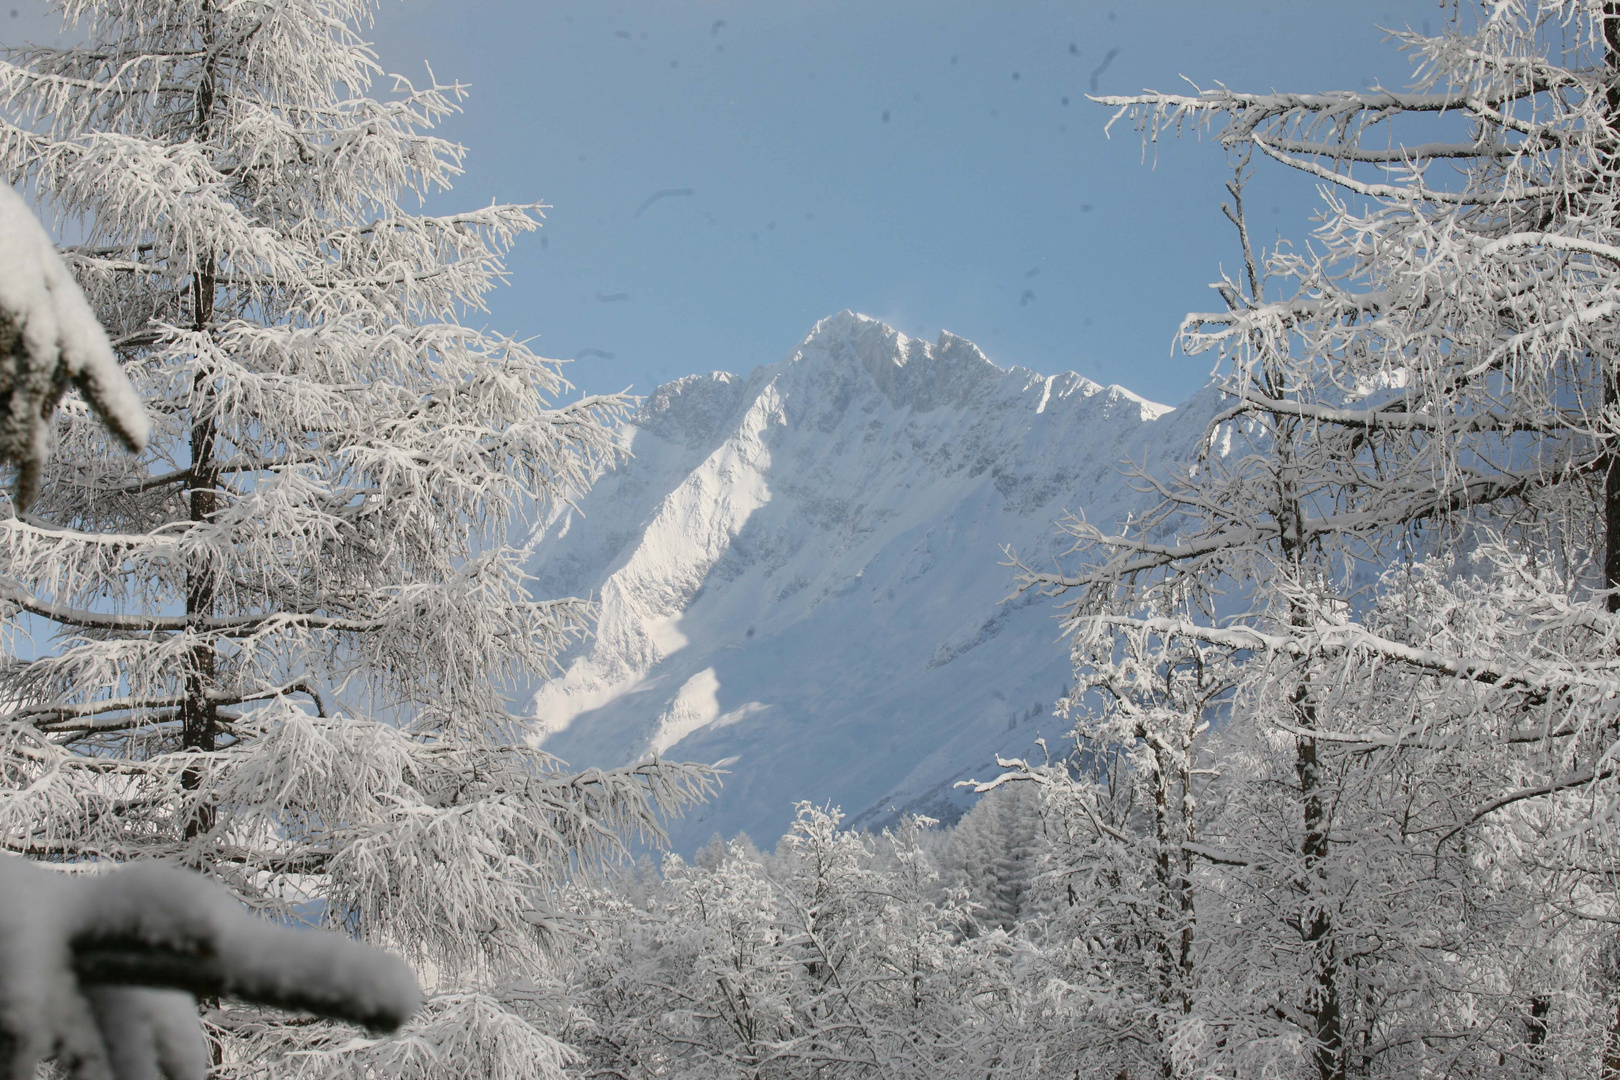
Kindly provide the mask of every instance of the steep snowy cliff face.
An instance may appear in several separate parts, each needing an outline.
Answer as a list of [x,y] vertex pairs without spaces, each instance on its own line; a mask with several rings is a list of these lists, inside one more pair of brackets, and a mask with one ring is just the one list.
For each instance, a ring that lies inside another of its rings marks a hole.
[[1026,755],[1063,730],[1050,711],[1071,675],[1051,600],[1030,594],[1008,601],[1014,582],[1001,547],[1011,544],[1026,561],[1049,561],[1065,547],[1053,523],[1068,510],[1110,523],[1141,503],[1119,473],[1122,460],[1155,462],[1190,449],[1202,434],[1208,407],[1172,410],[1072,373],[1049,376],[995,366],[971,342],[945,333],[932,345],[847,311],[823,321],[788,359],[744,377],[721,373],[686,378],[658,388],[623,435],[634,457],[544,527],[535,545],[536,596],[595,594],[602,601],[598,632],[532,702],[542,745],[575,766],[614,765],[654,755],[721,763],[729,770],[720,795],[674,828],[681,849],[742,830],[764,841],[784,832],[796,799],[841,805],[855,825],[877,825],[901,810],[952,817],[967,800],[953,783],[993,772],[995,755]]

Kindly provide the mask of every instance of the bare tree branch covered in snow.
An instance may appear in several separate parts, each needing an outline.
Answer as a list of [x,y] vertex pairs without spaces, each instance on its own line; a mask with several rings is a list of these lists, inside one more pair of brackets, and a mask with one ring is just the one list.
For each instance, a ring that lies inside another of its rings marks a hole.
[[[1211,131],[1236,166],[1225,211],[1238,231],[1239,270],[1214,284],[1224,309],[1188,317],[1180,335],[1187,353],[1215,352],[1229,408],[1214,421],[1199,461],[1178,475],[1137,477],[1158,504],[1118,529],[1073,519],[1071,563],[1061,572],[1025,571],[1024,585],[1062,595],[1082,691],[1066,703],[1082,719],[1103,706],[1085,692],[1146,671],[1171,693],[1190,649],[1227,657],[1239,672],[1221,709],[1191,836],[1170,854],[1190,857],[1196,897],[1187,1006],[1156,1015],[1141,1067],[1224,1075],[1294,1072],[1330,1080],[1362,1075],[1568,1071],[1610,1076],[1620,1058],[1615,983],[1599,953],[1620,904],[1614,881],[1620,632],[1620,378],[1615,344],[1620,275],[1620,7],[1586,0],[1512,1],[1461,8],[1441,34],[1393,33],[1417,72],[1410,90],[1248,94],[1226,89],[1099,98],[1150,139],[1188,128]],[[1308,243],[1258,251],[1247,231],[1241,196],[1251,167],[1271,162],[1300,173],[1322,193],[1324,213]],[[1073,817],[1101,848],[1164,847],[1148,828],[1102,830],[1109,777],[1085,769],[1025,774],[1072,794]],[[1151,753],[1152,729],[1104,740],[1139,758]]]

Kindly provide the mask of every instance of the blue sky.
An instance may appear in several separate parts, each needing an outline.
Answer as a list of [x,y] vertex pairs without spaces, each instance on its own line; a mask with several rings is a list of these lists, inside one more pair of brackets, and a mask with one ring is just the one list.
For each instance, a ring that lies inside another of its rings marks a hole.
[[[1409,66],[1376,27],[1439,25],[1445,14],[1431,2],[1109,3],[1092,0],[552,0],[383,0],[374,34],[385,67],[417,78],[428,60],[439,78],[472,85],[465,112],[443,130],[468,147],[467,174],[444,205],[539,199],[551,204],[545,241],[528,237],[511,260],[512,286],[492,300],[491,325],[536,340],[545,355],[581,357],[570,374],[586,390],[649,389],[670,377],[715,369],[742,371],[781,358],[820,317],[851,307],[931,338],[943,327],[978,341],[996,361],[1050,372],[1068,369],[1175,404],[1206,378],[1210,360],[1171,354],[1179,316],[1214,301],[1206,285],[1235,254],[1232,231],[1217,210],[1229,168],[1219,147],[1191,138],[1165,144],[1147,165],[1139,136],[1123,125],[1104,137],[1108,110],[1083,99],[1093,84],[1104,94],[1222,80],[1236,89],[1322,89],[1405,83]],[[1248,199],[1256,236],[1305,235],[1317,194],[1309,181],[1262,168]]]
[[[580,358],[569,374],[582,389],[647,391],[671,377],[717,369],[745,372],[783,357],[820,317],[850,307],[931,339],[944,327],[977,341],[998,364],[1078,372],[1173,405],[1204,381],[1210,360],[1171,354],[1176,325],[1185,311],[1213,306],[1207,284],[1237,250],[1218,207],[1229,168],[1219,147],[1190,137],[1164,144],[1147,164],[1139,136],[1122,124],[1106,139],[1108,111],[1083,95],[1184,87],[1181,77],[1243,89],[1321,89],[1404,83],[1409,67],[1377,27],[1439,25],[1445,14],[1435,3],[1001,0],[381,0],[373,35],[384,67],[421,81],[428,61],[439,78],[471,85],[464,112],[441,130],[468,148],[466,176],[435,210],[509,200],[550,203],[544,236],[525,238],[511,260],[511,286],[491,298],[490,326],[534,341],[544,355]],[[1262,167],[1248,198],[1256,238],[1306,235],[1316,195],[1311,182]],[[12,38],[35,37],[49,16],[32,0],[10,18]]]

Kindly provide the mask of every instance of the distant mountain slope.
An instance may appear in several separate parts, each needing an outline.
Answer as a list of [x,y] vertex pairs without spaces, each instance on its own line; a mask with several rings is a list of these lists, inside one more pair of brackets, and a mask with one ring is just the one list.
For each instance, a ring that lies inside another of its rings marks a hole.
[[745,829],[763,842],[783,832],[798,798],[840,804],[855,824],[878,824],[898,809],[953,816],[966,799],[951,784],[992,769],[995,754],[1028,754],[1037,736],[1057,737],[1063,726],[1049,714],[1071,673],[1051,601],[1031,594],[1004,604],[1013,584],[1001,547],[1011,544],[1027,560],[1049,560],[1065,547],[1053,524],[1068,509],[1111,523],[1143,498],[1122,481],[1119,462],[1183,454],[1199,439],[1212,407],[1207,396],[1178,412],[1071,373],[1052,376],[994,366],[972,343],[947,333],[931,346],[866,317],[845,312],[822,321],[792,355],[745,378],[717,372],[660,386],[623,432],[634,458],[602,479],[575,510],[561,511],[536,540],[537,596],[592,593],[602,599],[598,633],[532,703],[545,748],[577,766],[617,764],[654,754],[725,764],[730,771],[721,795],[676,828],[679,848]]

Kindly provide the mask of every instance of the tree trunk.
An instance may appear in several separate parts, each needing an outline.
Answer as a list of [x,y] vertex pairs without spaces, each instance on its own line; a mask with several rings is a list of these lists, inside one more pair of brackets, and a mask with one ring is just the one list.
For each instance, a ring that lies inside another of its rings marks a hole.
[[1546,1063],[1546,1044],[1549,1033],[1547,1018],[1551,1009],[1551,999],[1542,993],[1531,996],[1529,1010],[1525,1023],[1526,1033],[1525,1037],[1528,1059],[1537,1073],[1545,1071]]
[[[1605,543],[1603,586],[1608,589],[1607,606],[1610,612],[1620,612],[1620,446],[1600,428],[1602,447],[1597,469],[1603,478],[1603,527]],[[1603,5],[1603,34],[1605,49],[1605,70],[1608,85],[1606,93],[1606,124],[1611,134],[1610,151],[1599,158],[1600,183],[1612,183],[1614,170],[1620,166],[1620,4],[1610,0]],[[1616,424],[1620,403],[1620,371],[1616,371],[1614,357],[1599,357],[1603,394],[1602,428],[1609,428]],[[1620,1038],[1620,1025],[1612,1032]]]
[[[186,617],[195,641],[191,647],[184,680],[182,710],[182,749],[209,753],[216,749],[218,706],[211,696],[216,684],[217,659],[211,642],[206,639],[204,626],[216,613],[216,593],[212,565],[194,563],[187,568]],[[193,421],[190,438],[189,520],[194,523],[208,522],[217,509],[216,428],[207,402],[210,380],[199,370],[194,383]],[[208,332],[213,319],[217,277],[216,260],[211,253],[192,277],[192,328],[200,335]],[[214,118],[219,57],[212,49],[196,88],[193,120],[197,142],[208,143]],[[185,839],[190,840],[213,829],[215,810],[203,796],[185,826]],[[191,766],[182,776],[182,786],[189,791],[196,791],[202,783],[202,770]],[[211,17],[205,22],[204,37],[211,47],[217,38]]]
[[[1320,879],[1329,851],[1327,809],[1322,793],[1322,780],[1317,741],[1306,733],[1296,736],[1296,771],[1303,808],[1302,867],[1298,890],[1309,909],[1301,914],[1299,928],[1312,968],[1304,1010],[1310,1020],[1317,1080],[1346,1080],[1346,1063],[1334,928],[1326,900],[1313,885]],[[1306,559],[1303,516],[1296,473],[1291,462],[1293,430],[1285,423],[1277,429],[1279,526],[1281,552],[1299,584],[1304,582]],[[1318,724],[1316,705],[1311,699],[1308,677],[1303,677],[1290,696],[1296,732],[1313,732]],[[1311,616],[1296,602],[1290,609],[1290,623],[1297,628],[1308,627]],[[1274,397],[1284,397],[1280,380],[1267,387]]]
[[[219,709],[211,694],[216,685],[217,659],[212,644],[204,638],[191,645],[184,683],[182,711],[182,749],[210,753],[216,749]],[[190,437],[191,471],[188,494],[190,521],[198,524],[210,521],[217,508],[216,429],[206,407],[199,405],[205,415],[194,419]],[[216,592],[212,567],[205,563],[187,568],[186,615],[192,634],[202,639],[205,625],[216,613]],[[215,276],[212,258],[192,277],[194,329],[205,332],[212,317]],[[201,801],[185,826],[185,838],[190,840],[214,827],[214,810]],[[202,770],[192,766],[182,774],[183,787],[195,792],[202,783]],[[205,374],[197,374],[195,400],[205,403],[208,391]]]
[[[1189,1011],[1190,1003],[1177,952],[1179,937],[1179,897],[1185,883],[1179,880],[1176,870],[1180,863],[1180,853],[1171,850],[1180,847],[1176,840],[1177,829],[1171,820],[1170,802],[1171,762],[1161,746],[1155,749],[1154,810],[1156,854],[1155,873],[1158,896],[1154,940],[1160,959],[1160,1008],[1166,1012],[1177,1007],[1184,1014]],[[1161,1012],[1159,1058],[1161,1080],[1173,1080],[1175,1074],[1172,1059],[1162,1041],[1168,1032]]]
[[[1318,1080],[1345,1080],[1346,1068],[1342,1027],[1342,1013],[1338,987],[1336,950],[1331,915],[1325,903],[1319,903],[1303,923],[1302,938],[1312,958],[1313,982],[1306,1010],[1313,1021],[1315,1046],[1313,1054]],[[1310,882],[1318,876],[1328,854],[1328,826],[1326,809],[1321,791],[1321,777],[1317,743],[1310,737],[1298,737],[1296,744],[1296,770],[1304,803],[1304,834],[1301,847],[1305,895],[1311,897]],[[1317,721],[1315,705],[1309,700],[1307,687],[1301,684],[1294,693],[1295,720],[1301,730],[1313,730]]]

